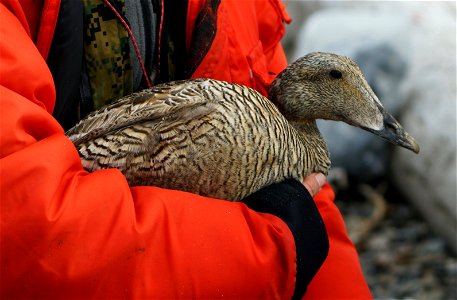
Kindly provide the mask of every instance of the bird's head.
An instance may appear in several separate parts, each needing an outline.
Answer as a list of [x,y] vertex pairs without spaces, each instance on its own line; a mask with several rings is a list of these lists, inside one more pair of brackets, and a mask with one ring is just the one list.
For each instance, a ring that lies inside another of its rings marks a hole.
[[287,119],[297,122],[319,119],[342,121],[373,133],[393,143],[418,153],[420,148],[417,143],[389,113],[385,109],[366,81],[359,67],[350,58],[331,53],[313,52],[297,60],[280,73],[270,86],[269,98],[275,103]]

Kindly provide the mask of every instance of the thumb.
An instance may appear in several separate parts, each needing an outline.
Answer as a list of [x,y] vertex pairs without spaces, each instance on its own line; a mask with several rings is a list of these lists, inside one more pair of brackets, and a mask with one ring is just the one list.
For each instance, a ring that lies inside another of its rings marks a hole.
[[326,180],[326,177],[321,173],[313,173],[307,176],[306,176],[303,182],[303,184],[307,189],[313,198],[318,193],[324,184]]

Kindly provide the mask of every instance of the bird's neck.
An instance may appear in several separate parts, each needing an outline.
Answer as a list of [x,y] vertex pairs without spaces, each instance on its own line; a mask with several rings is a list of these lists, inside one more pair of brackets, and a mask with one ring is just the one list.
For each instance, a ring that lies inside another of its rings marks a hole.
[[325,141],[320,133],[315,120],[302,120],[298,121],[288,121],[294,128],[297,132],[301,141],[302,141],[304,150],[302,154],[304,159],[306,159],[312,163],[312,172],[319,172],[324,173],[326,176],[330,167],[330,156]]
[[319,146],[325,145],[325,142],[322,137],[316,123],[316,120],[290,120],[289,118],[289,123],[295,128],[300,135],[301,140],[308,140],[319,144]]

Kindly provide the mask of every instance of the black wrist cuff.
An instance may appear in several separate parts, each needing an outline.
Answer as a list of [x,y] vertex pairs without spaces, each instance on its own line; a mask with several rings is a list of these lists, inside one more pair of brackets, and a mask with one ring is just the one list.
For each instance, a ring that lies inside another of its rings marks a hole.
[[311,196],[306,188],[300,183],[293,179],[289,179],[282,182],[270,185],[246,197],[242,202],[246,203],[248,207],[256,211],[268,213],[275,215],[280,218],[287,224],[293,235],[296,247],[297,266],[296,283],[293,299],[301,299],[305,293],[308,285],[323,263],[328,254],[329,246],[328,238],[325,226],[317,208]]

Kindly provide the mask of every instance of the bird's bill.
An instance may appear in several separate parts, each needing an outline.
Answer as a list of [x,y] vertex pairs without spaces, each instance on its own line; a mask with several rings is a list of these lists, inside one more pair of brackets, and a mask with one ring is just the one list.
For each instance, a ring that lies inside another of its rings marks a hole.
[[368,128],[363,128],[379,136],[396,145],[403,147],[412,151],[419,154],[420,149],[419,145],[413,137],[406,132],[400,124],[393,116],[386,112],[384,112],[383,124],[383,128],[379,130],[376,130]]

